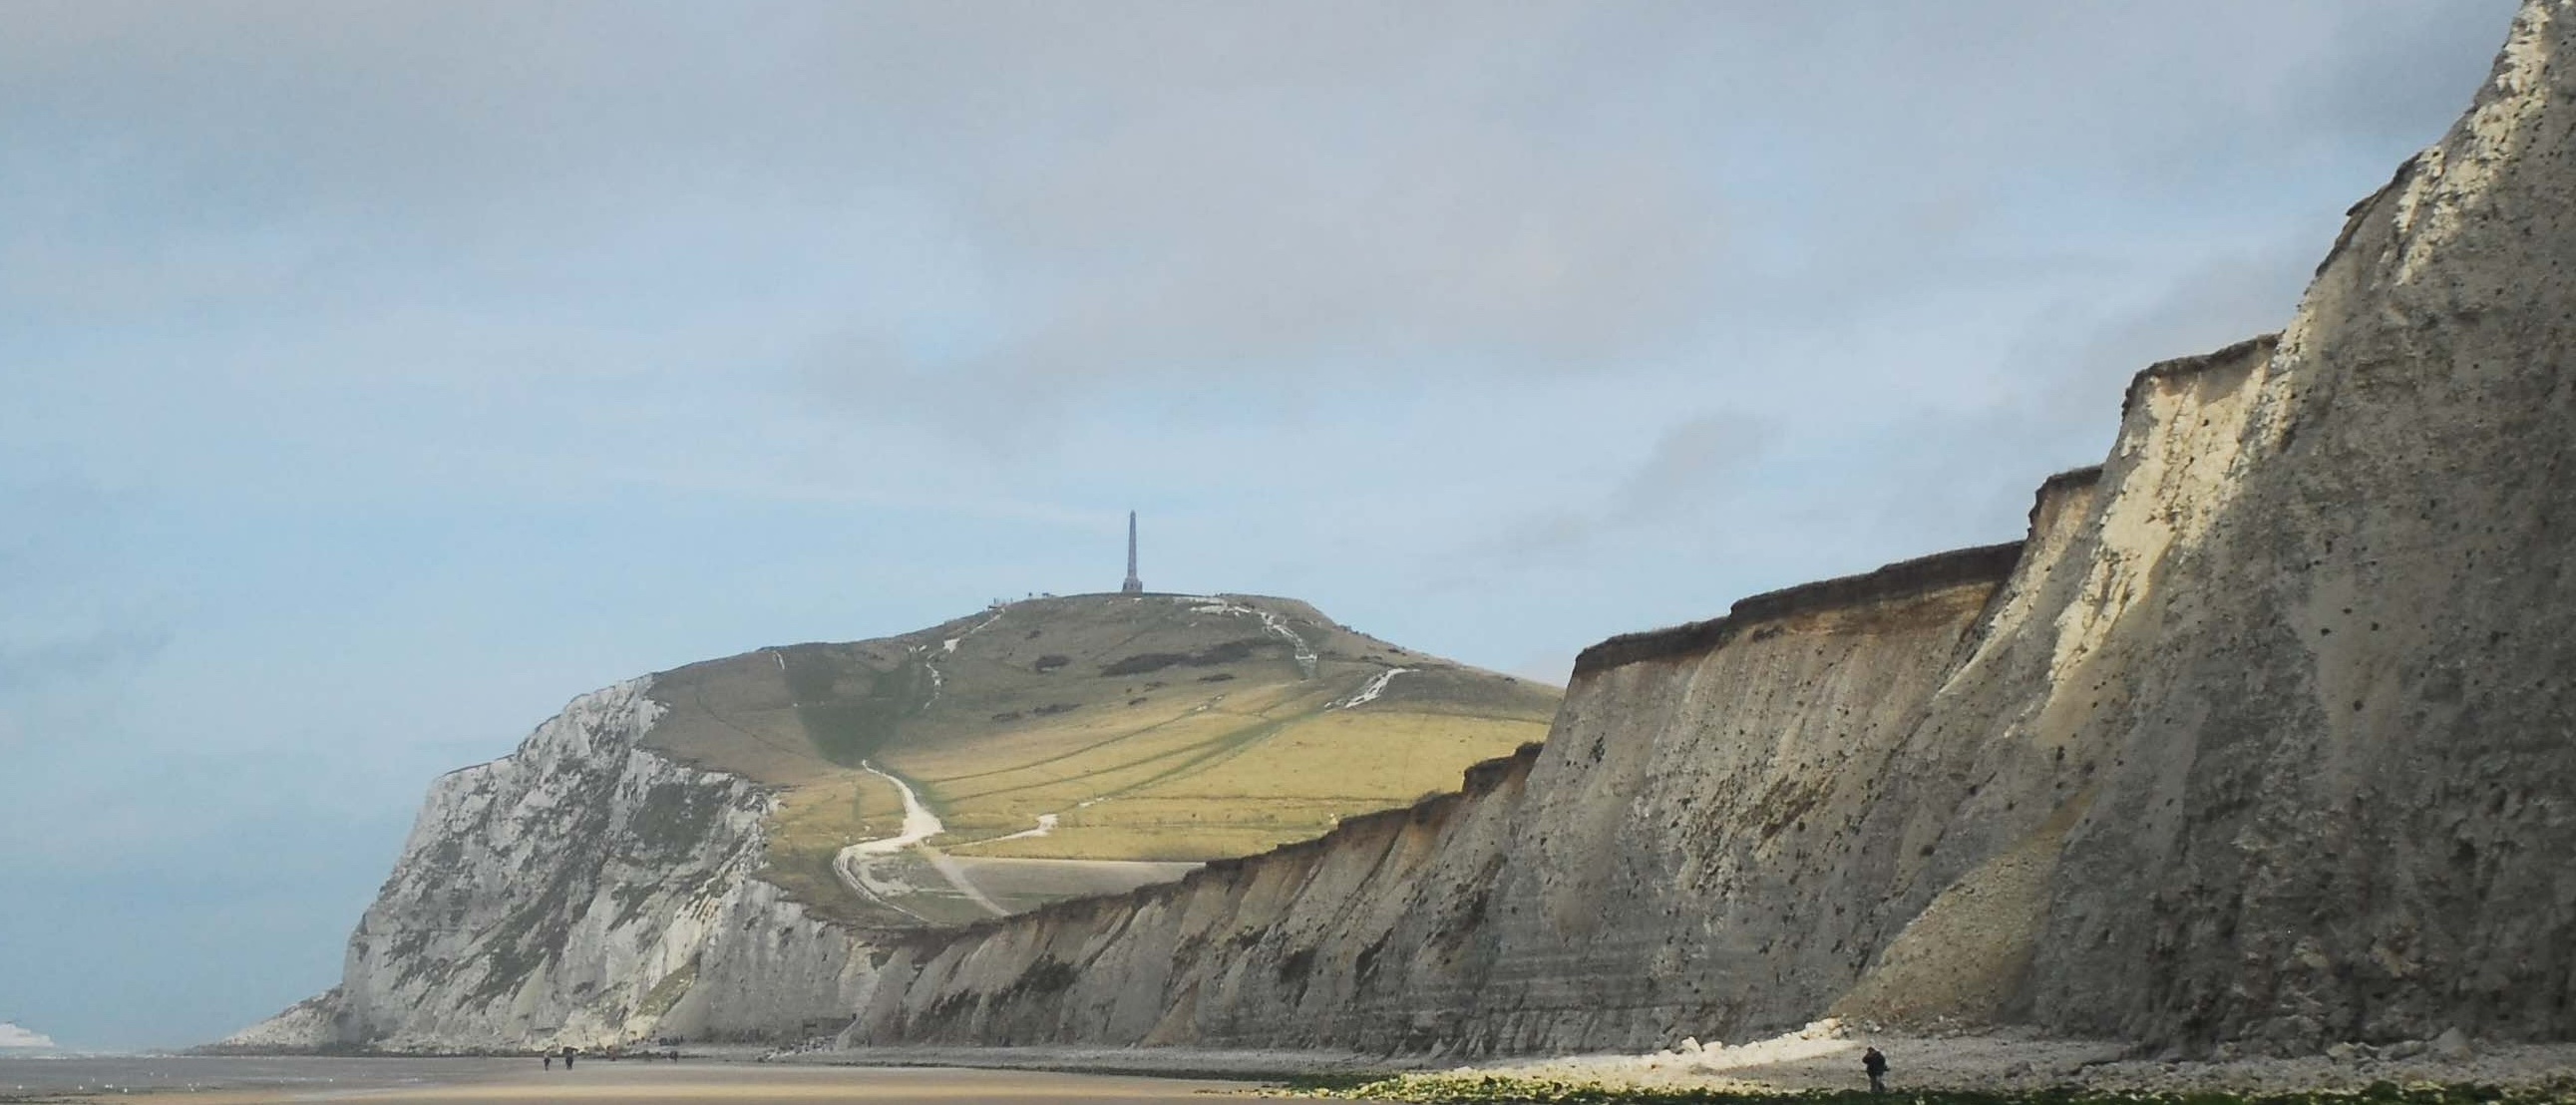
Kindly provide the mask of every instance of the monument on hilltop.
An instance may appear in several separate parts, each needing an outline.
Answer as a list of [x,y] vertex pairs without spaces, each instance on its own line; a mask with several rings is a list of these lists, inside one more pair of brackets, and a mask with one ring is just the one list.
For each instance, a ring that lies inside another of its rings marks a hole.
[[1129,522],[1126,575],[1121,587],[1121,594],[1143,594],[1144,588],[1138,573],[1137,528],[1136,512],[1130,511]]

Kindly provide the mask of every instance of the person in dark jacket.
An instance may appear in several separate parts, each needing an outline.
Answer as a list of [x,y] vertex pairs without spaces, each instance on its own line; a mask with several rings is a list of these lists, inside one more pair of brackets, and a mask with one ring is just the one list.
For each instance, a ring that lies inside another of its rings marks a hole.
[[1869,1080],[1871,1093],[1885,1093],[1884,1077],[1889,1067],[1888,1061],[1884,1054],[1873,1046],[1866,1050],[1861,1060]]

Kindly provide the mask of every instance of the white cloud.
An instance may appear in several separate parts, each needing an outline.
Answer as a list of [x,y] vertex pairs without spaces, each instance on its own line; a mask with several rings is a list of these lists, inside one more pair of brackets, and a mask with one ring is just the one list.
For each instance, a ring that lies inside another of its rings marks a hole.
[[49,1036],[31,1031],[9,1022],[0,1022],[0,1049],[52,1049],[58,1046]]

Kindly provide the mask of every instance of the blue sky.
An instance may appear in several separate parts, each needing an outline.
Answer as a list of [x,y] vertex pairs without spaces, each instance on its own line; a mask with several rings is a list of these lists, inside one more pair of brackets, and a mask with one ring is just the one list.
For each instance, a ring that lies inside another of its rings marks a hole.
[[205,1041],[326,986],[432,775],[502,753],[571,695],[628,676],[769,644],[900,633],[1018,594],[1114,588],[1125,509],[1142,510],[1149,585],[1294,595],[1367,632],[1485,666],[1560,680],[1574,652],[1604,635],[1712,615],[1744,594],[2018,533],[2038,480],[2102,456],[2130,372],[2279,326],[2343,214],[2466,106],[2512,13],[2507,0],[2167,0],[2155,4],[1425,3],[13,3],[0,8],[0,1014],[85,1047]]

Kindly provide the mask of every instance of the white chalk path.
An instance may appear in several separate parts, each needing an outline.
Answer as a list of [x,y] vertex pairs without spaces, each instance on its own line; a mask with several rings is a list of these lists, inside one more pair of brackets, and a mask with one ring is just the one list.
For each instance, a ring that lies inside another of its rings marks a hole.
[[1236,616],[1250,615],[1258,619],[1266,631],[1282,637],[1291,644],[1294,657],[1302,678],[1311,679],[1316,675],[1319,657],[1310,644],[1286,624],[1285,619],[1275,613],[1255,607],[1233,603],[1216,596],[1177,596],[1176,601],[1194,604],[1191,612]]
[[1039,838],[1050,835],[1060,822],[1060,815],[1053,813],[1037,815],[1035,828],[977,841],[975,843],[980,845],[1020,839]]
[[929,673],[932,685],[929,698],[924,702],[921,708],[925,710],[938,700],[944,689],[944,673],[924,654],[924,650],[917,647],[913,651],[921,658],[923,666]]
[[898,789],[905,812],[900,834],[847,845],[836,854],[833,869],[847,887],[919,920],[930,920],[898,902],[895,897],[923,892],[904,880],[881,874],[879,868],[889,859],[907,851],[916,851],[965,898],[998,917],[1008,912],[976,887],[959,864],[938,850],[925,846],[927,841],[946,832],[943,821],[923,803],[908,782],[863,760],[861,768],[890,782]]
[[[898,897],[925,892],[888,871],[889,861],[904,852],[916,852],[963,897],[997,917],[1009,912],[975,885],[962,866],[925,842],[946,832],[942,821],[931,812],[905,780],[863,761],[860,767],[893,783],[899,791],[905,808],[904,829],[897,835],[848,845],[835,855],[833,870],[846,887],[919,920],[930,920],[899,902]],[[958,637],[941,640],[935,652],[923,644],[911,646],[910,651],[928,673],[931,683],[929,695],[919,709],[926,710],[944,694],[945,676],[937,661],[956,654],[963,641],[1001,620],[1008,610],[999,608],[989,616],[960,632]]]
[[887,780],[898,789],[905,811],[901,834],[895,836],[852,844],[843,850],[844,854],[875,856],[892,855],[913,847],[945,831],[944,823],[918,798],[917,794],[906,781],[897,776],[874,767],[871,762],[861,761],[862,769]]
[[1413,671],[1409,668],[1395,667],[1378,674],[1357,693],[1345,699],[1329,704],[1325,707],[1326,711],[1351,709],[1375,700],[1381,695],[1395,676]]
[[[915,645],[910,648],[911,653],[920,660],[930,676],[932,684],[929,698],[920,709],[926,710],[939,699],[944,690],[944,674],[938,667],[926,646]],[[942,640],[938,655],[942,657],[954,655],[965,638],[970,637],[1000,620],[1007,610],[997,610],[993,615],[961,632],[960,636]]]

